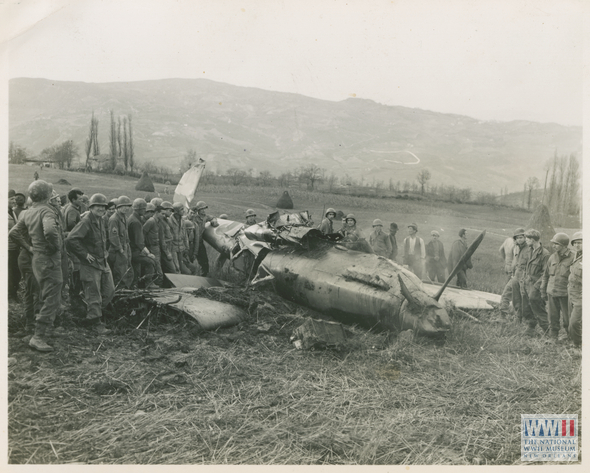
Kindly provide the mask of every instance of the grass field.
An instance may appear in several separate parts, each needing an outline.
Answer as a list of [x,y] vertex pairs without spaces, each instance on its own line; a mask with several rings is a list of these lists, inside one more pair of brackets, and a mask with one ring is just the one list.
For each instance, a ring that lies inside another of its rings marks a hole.
[[[9,304],[8,356],[12,359],[8,374],[9,462],[15,464],[300,464],[308,465],[431,464],[520,464],[520,414],[577,413],[581,421],[581,355],[563,344],[547,343],[541,338],[525,338],[523,325],[514,320],[500,322],[495,312],[476,314],[482,323],[456,318],[444,344],[417,337],[412,340],[350,327],[347,343],[338,350],[299,351],[288,341],[292,332],[311,311],[289,303],[266,290],[238,289],[228,292],[249,313],[249,320],[234,328],[202,333],[191,320],[165,313],[153,314],[138,328],[143,316],[118,314],[106,322],[114,331],[101,337],[66,320],[54,335],[55,352],[41,355],[28,348],[27,339],[18,334],[21,306]],[[485,228],[489,232],[473,258],[474,269],[467,274],[472,288],[500,293],[505,281],[497,251],[504,238],[529,219],[530,213],[466,205],[439,205],[337,196],[332,202],[322,202],[326,195],[292,191],[295,206],[319,216],[324,206],[354,212],[367,236],[374,217],[400,224],[400,241],[407,223],[416,222],[424,239],[433,228],[441,231],[443,243],[448,250],[460,227],[468,228],[470,239]],[[201,188],[199,194],[214,216],[223,212],[240,221],[246,208],[255,208],[260,218],[273,209],[282,189]],[[146,195],[133,190],[135,182],[104,175],[86,175],[44,169],[41,177],[51,182],[64,178],[87,193],[102,192],[110,198],[123,193],[133,198]],[[23,191],[30,181],[33,169],[10,165],[10,187]],[[56,186],[60,193],[70,188]]]

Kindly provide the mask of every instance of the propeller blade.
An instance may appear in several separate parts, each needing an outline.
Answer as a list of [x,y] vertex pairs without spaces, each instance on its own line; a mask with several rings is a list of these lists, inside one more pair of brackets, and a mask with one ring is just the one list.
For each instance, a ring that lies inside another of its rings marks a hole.
[[444,291],[451,281],[456,275],[465,262],[469,259],[478,247],[486,234],[486,230],[484,230],[472,243],[456,265],[453,270],[449,275],[439,290],[433,297],[434,299],[438,301]]

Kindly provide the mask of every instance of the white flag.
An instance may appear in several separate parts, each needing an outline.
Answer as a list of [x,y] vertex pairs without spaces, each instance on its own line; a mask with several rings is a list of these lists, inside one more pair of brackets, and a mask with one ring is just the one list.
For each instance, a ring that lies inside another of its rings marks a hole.
[[183,203],[186,208],[188,208],[195,195],[201,176],[204,171],[206,162],[202,159],[199,159],[199,162],[192,165],[192,166],[188,171],[184,173],[175,190],[173,201]]

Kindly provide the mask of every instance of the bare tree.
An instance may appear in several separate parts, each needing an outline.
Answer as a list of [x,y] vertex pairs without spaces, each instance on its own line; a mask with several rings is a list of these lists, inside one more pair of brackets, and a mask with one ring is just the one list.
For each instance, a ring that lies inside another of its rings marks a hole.
[[528,193],[527,204],[527,208],[530,210],[532,202],[532,195],[533,191],[537,189],[540,185],[539,181],[537,177],[532,176],[527,179],[525,186],[526,192]]
[[272,175],[269,170],[264,170],[259,173],[259,181],[261,185],[261,186],[265,187],[270,185],[273,179]]
[[115,121],[114,116],[114,111],[110,109],[110,147],[111,165],[111,169],[115,169],[117,162],[118,153],[117,146],[117,130]]
[[28,154],[25,148],[18,145],[14,144],[14,142],[10,141],[9,146],[9,162],[16,164],[24,164]]
[[325,169],[324,169],[314,164],[313,164],[299,168],[299,177],[302,181],[307,182],[308,188],[313,191],[317,182],[321,182],[324,178],[325,173]]
[[132,116],[130,113],[128,116],[129,136],[129,140],[128,144],[129,148],[129,157],[128,155],[129,162],[129,166],[131,170],[132,173],[133,171],[135,162],[134,161],[134,146],[133,139],[132,120]]
[[93,111],[92,118],[92,133],[93,155],[96,156],[100,154],[100,148],[98,140],[98,118],[94,118],[94,113]]
[[427,182],[431,179],[431,174],[429,170],[425,168],[419,171],[417,176],[416,179],[420,185],[421,187],[421,195],[424,195],[425,186]]
[[193,166],[193,164],[197,162],[198,160],[197,154],[195,150],[191,148],[191,149],[187,150],[180,165],[180,169],[181,173],[183,173],[187,171]]
[[292,173],[291,174],[290,170],[279,175],[278,180],[280,186],[283,187],[289,187],[290,184],[293,178]]
[[227,175],[230,176],[233,185],[236,186],[240,184],[245,181],[245,180],[248,176],[246,172],[246,171],[236,168],[229,168],[227,171]]
[[122,141],[121,134],[121,118],[119,115],[118,119],[117,130],[117,135],[118,153],[118,157],[121,158],[122,156],[122,146],[121,139]]
[[125,170],[126,173],[128,171],[129,161],[128,135],[127,128],[127,117],[123,116],[123,159]]
[[335,186],[337,185],[338,181],[338,177],[332,172],[328,177],[326,180],[326,181],[328,185],[329,192],[332,192]]

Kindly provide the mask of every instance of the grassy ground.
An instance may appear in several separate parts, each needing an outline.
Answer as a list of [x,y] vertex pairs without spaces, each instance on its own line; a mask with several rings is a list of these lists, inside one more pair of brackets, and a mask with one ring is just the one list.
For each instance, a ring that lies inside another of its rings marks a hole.
[[[138,328],[145,315],[119,312],[107,321],[113,332],[101,337],[67,319],[54,335],[55,352],[41,355],[29,349],[21,328],[21,306],[9,305],[8,350],[11,359],[8,374],[9,462],[15,464],[75,463],[144,464],[520,464],[520,414],[557,413],[581,414],[581,355],[562,344],[547,344],[540,338],[524,338],[524,327],[514,320],[499,322],[496,313],[477,314],[483,323],[456,318],[444,344],[420,338],[412,340],[350,328],[347,343],[338,350],[297,351],[288,340],[292,332],[310,312],[261,289],[230,293],[249,313],[249,319],[235,328],[202,333],[192,321],[169,313],[154,313]],[[474,270],[467,274],[474,288],[499,292],[504,282],[497,250],[506,235],[523,220],[524,214],[474,206],[429,207],[423,203],[359,199],[339,195],[338,201],[324,204],[355,213],[366,230],[374,217],[404,225],[416,220],[424,237],[432,228],[444,229],[443,241],[448,249],[460,227],[489,231],[474,258]],[[261,216],[273,208],[280,190],[202,188],[199,196],[208,202],[212,214],[228,213],[231,219],[241,219],[245,208],[253,207]],[[117,178],[44,170],[41,177],[55,183],[61,177],[91,193],[101,191],[109,197],[124,193],[132,197],[145,195],[132,190],[134,182]],[[292,192],[297,207],[321,215],[324,195]],[[10,187],[23,191],[33,171],[23,166],[10,166]]]

